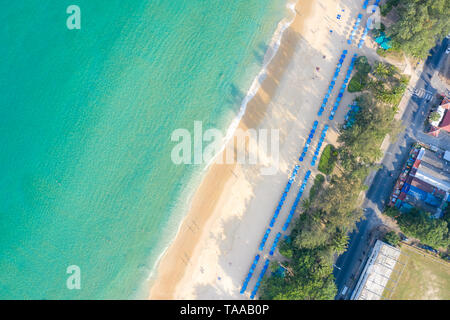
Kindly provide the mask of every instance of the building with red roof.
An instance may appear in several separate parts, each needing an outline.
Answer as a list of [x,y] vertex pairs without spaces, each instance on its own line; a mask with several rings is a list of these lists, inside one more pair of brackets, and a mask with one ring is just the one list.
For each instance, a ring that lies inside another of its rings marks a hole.
[[431,122],[431,127],[429,133],[430,134],[436,137],[437,137],[442,130],[450,133],[450,99],[446,98],[445,98],[437,109],[436,112],[440,113],[440,118],[436,121]]

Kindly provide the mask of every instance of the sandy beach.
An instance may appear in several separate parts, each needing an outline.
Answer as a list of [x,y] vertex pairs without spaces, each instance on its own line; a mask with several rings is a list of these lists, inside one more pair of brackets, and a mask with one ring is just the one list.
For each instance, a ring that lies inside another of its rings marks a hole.
[[[240,129],[279,129],[279,171],[273,175],[260,175],[261,165],[239,164],[215,164],[211,165],[193,199],[187,215],[183,221],[177,236],[162,258],[157,269],[157,277],[150,291],[149,299],[247,299],[249,295],[240,295],[239,290],[253,260],[259,244],[273,214],[291,171],[305,142],[330,81],[342,50],[349,47],[346,42],[348,35],[358,13],[362,12],[362,2],[353,0],[299,0],[295,8],[296,13],[295,20],[284,33],[279,50],[269,65],[267,74],[257,94],[249,103],[245,114],[239,125]],[[342,121],[352,99],[352,95],[346,94],[333,122],[329,122],[330,128],[326,142],[336,143],[336,124]],[[284,221],[298,190],[298,180],[294,190],[289,193],[279,219]],[[329,106],[321,121],[328,123]],[[298,176],[303,177],[307,169],[303,165]],[[351,46],[348,55],[356,51],[357,47]],[[267,242],[272,243],[274,236],[273,231]],[[349,61],[345,62],[343,69],[347,68]],[[336,19],[336,14],[341,14],[341,19]],[[233,149],[231,142],[226,148]]]

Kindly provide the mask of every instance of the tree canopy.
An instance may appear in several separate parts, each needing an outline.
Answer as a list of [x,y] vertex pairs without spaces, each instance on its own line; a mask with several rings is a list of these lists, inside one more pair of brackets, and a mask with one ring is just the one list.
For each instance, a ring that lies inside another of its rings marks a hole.
[[398,47],[408,54],[418,58],[426,58],[431,48],[435,46],[437,40],[441,39],[449,33],[450,29],[449,19],[450,13],[450,0],[401,0],[396,8],[400,18],[392,27],[387,30],[387,34],[391,37],[395,47]]
[[435,248],[446,247],[449,245],[448,223],[443,219],[437,219],[431,218],[429,214],[414,208],[409,211],[400,215],[397,219],[400,229],[407,235],[418,239],[423,243]]
[[400,236],[394,231],[390,231],[385,235],[383,240],[393,246],[398,246],[398,245],[400,241]]

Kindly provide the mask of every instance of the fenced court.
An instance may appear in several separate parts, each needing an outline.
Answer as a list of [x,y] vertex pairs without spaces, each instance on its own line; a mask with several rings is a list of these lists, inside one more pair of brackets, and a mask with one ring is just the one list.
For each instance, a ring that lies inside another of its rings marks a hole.
[[444,260],[434,256],[424,251],[402,243],[401,248],[401,253],[396,266],[383,293],[383,299],[400,300],[450,300],[450,264]]

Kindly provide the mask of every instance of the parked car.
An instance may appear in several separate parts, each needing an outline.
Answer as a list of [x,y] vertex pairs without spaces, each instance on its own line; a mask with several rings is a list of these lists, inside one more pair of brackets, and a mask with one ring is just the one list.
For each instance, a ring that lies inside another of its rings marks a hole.
[[342,291],[341,292],[342,297],[343,296],[347,293],[348,287],[346,286],[345,285]]

